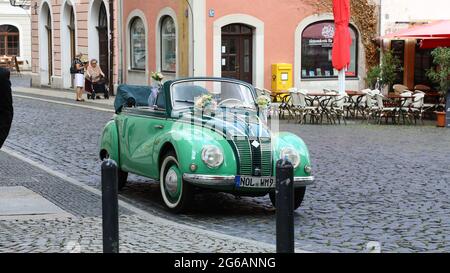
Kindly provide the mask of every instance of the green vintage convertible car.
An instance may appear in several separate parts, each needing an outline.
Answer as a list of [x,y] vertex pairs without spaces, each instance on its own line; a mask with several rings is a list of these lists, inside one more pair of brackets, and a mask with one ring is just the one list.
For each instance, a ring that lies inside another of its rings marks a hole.
[[165,82],[153,105],[149,106],[147,102],[150,91],[135,92],[136,86],[120,86],[116,101],[116,116],[105,126],[100,143],[100,159],[110,158],[116,161],[119,167],[119,190],[126,184],[128,172],[159,181],[162,197],[167,208],[174,212],[181,212],[190,207],[195,192],[206,189],[229,193],[239,196],[264,196],[268,194],[273,204],[275,204],[275,169],[276,161],[285,157],[294,164],[295,209],[299,207],[304,197],[306,186],[311,185],[313,181],[308,150],[304,142],[296,135],[285,132],[271,132],[258,116],[257,94],[253,86],[237,80],[220,78],[190,78]]

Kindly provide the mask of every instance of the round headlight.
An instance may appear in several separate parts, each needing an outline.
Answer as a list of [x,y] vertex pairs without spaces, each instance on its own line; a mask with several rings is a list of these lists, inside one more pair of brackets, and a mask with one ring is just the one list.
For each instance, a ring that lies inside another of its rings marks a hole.
[[294,168],[297,168],[300,164],[300,157],[298,153],[295,149],[289,147],[287,148],[282,149],[280,155],[281,159],[285,159],[285,158],[291,162]]
[[203,148],[202,153],[202,159],[205,164],[209,167],[212,168],[216,168],[220,166],[223,162],[223,154],[221,150],[217,147],[212,145],[208,145]]

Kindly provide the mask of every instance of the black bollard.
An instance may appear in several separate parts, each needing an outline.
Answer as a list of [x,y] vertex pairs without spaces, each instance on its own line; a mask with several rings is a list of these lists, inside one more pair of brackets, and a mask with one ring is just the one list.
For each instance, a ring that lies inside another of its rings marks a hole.
[[119,253],[119,232],[118,209],[118,168],[116,163],[114,160],[108,159],[103,162],[101,167],[102,171],[102,211],[103,233],[103,253]]
[[287,160],[280,159],[276,165],[276,209],[276,249],[277,253],[294,253],[294,218],[293,216],[294,208],[293,165]]

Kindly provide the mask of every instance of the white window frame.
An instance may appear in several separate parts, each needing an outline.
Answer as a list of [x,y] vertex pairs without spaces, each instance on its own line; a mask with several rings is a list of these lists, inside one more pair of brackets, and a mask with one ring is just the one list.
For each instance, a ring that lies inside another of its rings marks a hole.
[[170,7],[166,7],[161,10],[156,18],[156,22],[155,26],[156,26],[155,32],[156,38],[155,36],[156,45],[155,49],[156,56],[155,63],[155,67],[154,72],[160,72],[162,67],[161,58],[161,25],[163,17],[170,16],[173,20],[175,25],[176,41],[176,73],[166,73],[167,79],[176,78],[179,74],[180,65],[179,64],[179,55],[178,57],[179,49],[179,42],[178,38],[179,34],[179,29],[176,12]]

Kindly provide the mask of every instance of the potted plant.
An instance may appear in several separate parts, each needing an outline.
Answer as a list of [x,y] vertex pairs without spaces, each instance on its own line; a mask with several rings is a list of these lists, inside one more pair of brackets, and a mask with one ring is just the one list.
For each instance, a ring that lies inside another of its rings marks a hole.
[[368,70],[366,80],[366,82],[369,88],[374,89],[380,88],[380,91],[384,89],[391,90],[391,87],[394,85],[397,78],[397,74],[399,70],[404,70],[401,66],[400,60],[393,54],[392,49],[384,52],[380,66],[375,66]]
[[[440,47],[435,49],[431,52],[433,59],[433,63],[438,67],[432,68],[427,71],[427,75],[429,79],[439,86],[440,91],[439,91],[443,98],[447,97],[447,105],[446,109],[450,108],[450,94],[448,91],[450,88],[450,48],[444,48]],[[437,127],[445,127],[446,115],[445,111],[436,112],[437,116]]]

